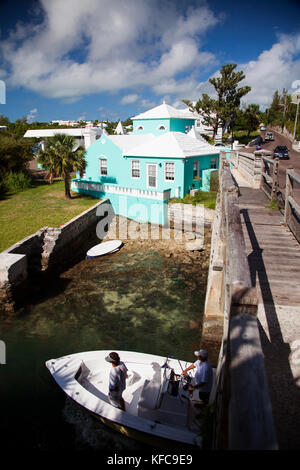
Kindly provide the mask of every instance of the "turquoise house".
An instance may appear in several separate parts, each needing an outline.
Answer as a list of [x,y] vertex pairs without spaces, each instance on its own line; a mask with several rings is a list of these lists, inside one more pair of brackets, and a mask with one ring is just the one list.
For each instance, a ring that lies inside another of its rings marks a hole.
[[194,126],[196,117],[187,110],[178,110],[164,103],[159,106],[133,118],[133,133],[126,135],[109,135],[105,133],[88,148],[86,153],[87,167],[84,176],[72,180],[72,190],[99,198],[109,197],[116,213],[138,221],[149,222],[163,225],[167,223],[167,204],[170,199],[176,197],[182,197],[193,189],[209,190],[209,174],[219,167],[219,150],[209,144],[196,133]]

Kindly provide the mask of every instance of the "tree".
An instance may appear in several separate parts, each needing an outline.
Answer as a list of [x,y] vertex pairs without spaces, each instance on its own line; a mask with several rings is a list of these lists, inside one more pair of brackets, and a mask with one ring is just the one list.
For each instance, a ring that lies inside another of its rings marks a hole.
[[238,64],[228,64],[222,66],[219,77],[209,79],[209,81],[214,87],[217,93],[218,99],[218,105],[220,109],[220,115],[222,126],[222,131],[223,135],[227,127],[230,126],[233,136],[234,123],[237,116],[237,112],[240,106],[241,98],[251,91],[251,87],[247,86],[238,88],[239,83],[245,79],[243,71],[234,72]]
[[0,125],[4,126],[2,125],[6,126],[8,125],[10,121],[9,118],[1,114],[0,115]]
[[42,164],[50,172],[55,173],[64,179],[65,192],[65,196],[67,199],[71,199],[70,187],[71,173],[79,170],[81,177],[86,167],[85,150],[82,146],[76,146],[76,139],[72,136],[64,134],[58,134],[48,138],[45,144],[45,149],[40,151],[38,159],[38,163]]
[[229,124],[233,132],[234,121],[235,121],[240,104],[241,98],[251,90],[252,87],[246,86],[238,88],[239,83],[246,78],[243,71],[235,72],[237,65],[235,64],[222,65],[219,76],[209,79],[209,81],[214,87],[217,95],[217,99],[212,99],[206,94],[202,94],[202,99],[199,99],[194,106],[187,100],[182,101],[189,106],[191,110],[198,112],[204,119],[204,123],[213,126],[213,139],[215,136],[219,127],[222,126],[222,131],[223,135]]
[[249,136],[251,132],[256,130],[259,126],[260,120],[260,116],[259,105],[255,104],[249,104],[246,110],[245,111],[245,119],[248,132],[248,136]]
[[190,109],[192,111],[196,111],[200,115],[201,115],[203,119],[203,123],[207,126],[212,127],[213,131],[213,140],[217,132],[221,122],[220,116],[220,112],[217,101],[211,98],[205,93],[202,94],[202,99],[198,99],[194,106],[189,100],[182,100]]
[[268,113],[268,124],[270,123],[274,124],[280,122],[281,112],[280,100],[280,96],[278,90],[276,90],[273,95],[273,99],[270,107]]

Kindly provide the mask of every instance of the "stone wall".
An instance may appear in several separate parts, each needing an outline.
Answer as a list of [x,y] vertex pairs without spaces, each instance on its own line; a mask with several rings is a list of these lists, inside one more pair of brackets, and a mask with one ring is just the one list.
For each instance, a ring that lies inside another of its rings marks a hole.
[[25,296],[31,281],[44,274],[51,271],[59,272],[70,264],[85,256],[86,251],[95,244],[101,241],[97,238],[96,229],[97,223],[104,217],[97,214],[99,206],[105,203],[110,203],[109,199],[105,199],[58,228],[45,227],[33,234],[27,237],[0,253],[0,309],[4,310],[8,312],[13,312]]
[[254,153],[250,153],[237,151],[230,151],[230,162],[241,174],[248,182],[252,188],[259,188],[260,184],[262,168],[262,164],[261,157],[271,155],[271,152],[263,150],[259,151],[255,151]]
[[182,228],[193,231],[198,232],[202,234],[204,228],[210,228],[211,226],[214,214],[215,211],[204,207],[203,205],[194,206],[190,204],[178,203],[168,203],[168,217],[169,223],[171,227]]
[[105,203],[109,203],[109,199],[104,199],[91,208],[82,213],[65,224],[57,228],[46,227],[44,231],[44,237],[43,250],[41,259],[42,271],[52,268],[64,267],[69,261],[77,258],[81,258],[90,247],[100,242],[96,232],[96,227],[101,218],[97,213],[98,207]]

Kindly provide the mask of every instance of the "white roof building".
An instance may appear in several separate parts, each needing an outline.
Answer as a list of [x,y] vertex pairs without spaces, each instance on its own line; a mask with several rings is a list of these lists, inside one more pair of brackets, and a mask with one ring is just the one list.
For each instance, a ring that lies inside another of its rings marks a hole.
[[123,135],[127,133],[126,132],[120,120],[114,132],[115,134],[119,134]]
[[[123,155],[129,155],[129,153],[128,152],[144,143],[146,145],[154,139],[156,138],[153,134],[137,135],[133,134],[123,135],[108,135],[107,133],[107,137],[115,144],[122,149]],[[103,142],[103,137],[102,140]]]
[[[193,137],[190,135],[180,132],[169,132],[156,137],[152,136],[147,142],[143,141],[140,145],[127,149],[125,154],[129,156],[140,157],[150,157],[173,158],[182,158],[205,155],[218,154],[220,151],[200,137]],[[145,137],[146,135],[140,137]]]
[[23,137],[33,138],[31,137],[40,138],[44,138],[51,137],[57,134],[64,134],[73,136],[77,138],[79,144],[83,144],[86,149],[95,142],[96,139],[102,134],[103,130],[97,127],[89,127],[87,128],[60,129],[49,129],[27,130]]
[[149,110],[136,116],[132,117],[133,120],[148,119],[168,119],[172,118],[181,119],[188,119],[195,120],[199,116],[191,112],[187,109],[177,109],[163,102],[163,104]]

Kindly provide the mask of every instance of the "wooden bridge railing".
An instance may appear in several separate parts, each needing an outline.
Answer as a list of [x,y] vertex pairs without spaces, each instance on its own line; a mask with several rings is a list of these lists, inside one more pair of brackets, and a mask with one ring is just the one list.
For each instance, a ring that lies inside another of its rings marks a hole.
[[299,243],[300,243],[300,207],[293,196],[294,194],[294,183],[300,185],[300,175],[296,173],[293,169],[286,169],[286,178],[285,201],[284,220],[286,224],[292,232]]
[[[275,201],[280,209],[284,209],[284,219],[285,223],[289,228],[300,244],[300,205],[296,200],[295,193],[298,192],[298,202],[300,199],[300,175],[295,172],[292,167],[286,170],[286,182],[285,189],[281,189],[278,182],[279,164],[279,158],[271,159],[266,156],[266,151],[260,151],[254,152],[255,157],[250,154],[233,151],[230,155],[230,163],[245,177],[252,187],[257,187],[258,169],[260,165],[260,183],[258,187],[263,190],[269,199]],[[256,158],[260,159],[259,165]],[[246,166],[248,168],[246,173],[245,171]],[[296,190],[295,185],[298,185]]]
[[261,159],[262,163],[261,178],[260,187],[268,197],[272,200],[277,200],[278,180],[278,173],[279,157],[274,160],[262,156]]
[[[212,314],[213,304],[219,313],[222,309],[224,320],[223,337],[218,362],[215,383],[211,398],[215,408],[215,415],[213,445],[214,449],[277,449],[277,443],[275,434],[258,328],[256,316],[257,310],[256,288],[252,288],[250,272],[245,251],[245,246],[238,202],[237,189],[232,178],[228,163],[223,162],[220,169],[220,187],[212,236],[212,250],[205,308],[205,314]],[[214,273],[220,274],[216,284],[214,284]]]

